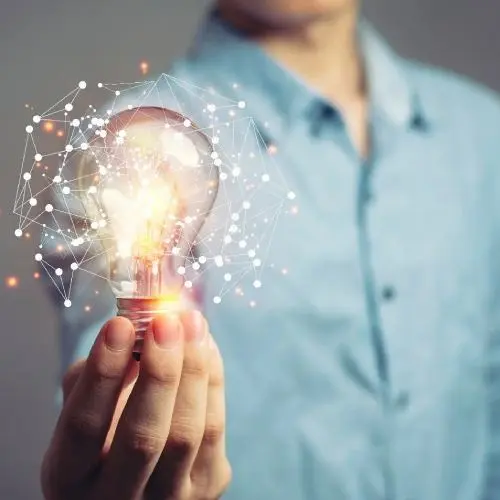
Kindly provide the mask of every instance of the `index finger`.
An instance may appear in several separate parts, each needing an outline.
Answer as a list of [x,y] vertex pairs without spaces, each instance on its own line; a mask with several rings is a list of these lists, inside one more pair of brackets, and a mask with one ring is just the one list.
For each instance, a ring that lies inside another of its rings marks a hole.
[[135,338],[133,326],[127,319],[116,317],[105,324],[98,335],[83,369],[66,401],[58,421],[51,446],[51,466],[57,470],[59,482],[71,484],[82,479],[98,464],[127,370],[131,355]]

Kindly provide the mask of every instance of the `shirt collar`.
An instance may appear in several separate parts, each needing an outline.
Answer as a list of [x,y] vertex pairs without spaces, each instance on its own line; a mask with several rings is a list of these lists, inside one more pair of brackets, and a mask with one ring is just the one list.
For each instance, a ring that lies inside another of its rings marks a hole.
[[[222,20],[214,10],[207,18],[198,34],[190,53],[192,57],[207,63],[207,67],[213,67],[214,76],[226,79],[233,74],[234,82],[246,93],[250,112],[252,112],[252,96],[259,100],[259,109],[267,109],[260,102],[267,100],[269,117],[258,116],[258,112],[253,114],[259,122],[274,121],[271,131],[285,127],[289,120],[305,114],[314,105],[321,102],[328,104],[327,100],[304,82],[301,78],[288,70],[268,55],[256,44],[248,40]],[[404,127],[424,122],[425,117],[417,91],[410,82],[408,73],[405,69],[405,62],[398,56],[366,21],[360,21],[359,26],[359,37],[368,81],[370,104],[375,113],[389,119],[394,125]]]

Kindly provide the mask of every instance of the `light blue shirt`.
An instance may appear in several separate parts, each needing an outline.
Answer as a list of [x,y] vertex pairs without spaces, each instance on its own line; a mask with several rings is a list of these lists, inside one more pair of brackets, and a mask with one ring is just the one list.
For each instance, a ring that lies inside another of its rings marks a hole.
[[[255,309],[230,294],[219,306],[207,300],[204,309],[225,360],[228,416],[228,454],[234,470],[234,480],[225,498],[239,500],[482,500],[500,498],[500,459],[497,427],[500,422],[498,349],[500,262],[500,103],[492,93],[454,75],[401,59],[367,26],[359,27],[370,91],[371,154],[366,162],[357,154],[339,110],[214,16],[206,22],[192,50],[168,74],[246,101],[248,108],[265,140],[279,148],[276,158],[298,200],[299,214],[279,221],[268,261],[280,263],[263,271],[266,285],[259,290]],[[63,367],[88,351],[102,322],[115,313],[113,297],[107,292],[90,314],[81,307],[94,291],[84,277],[75,287],[70,310],[60,306]],[[213,286],[209,272],[204,283],[208,296]],[[278,270],[288,268],[286,277]]]

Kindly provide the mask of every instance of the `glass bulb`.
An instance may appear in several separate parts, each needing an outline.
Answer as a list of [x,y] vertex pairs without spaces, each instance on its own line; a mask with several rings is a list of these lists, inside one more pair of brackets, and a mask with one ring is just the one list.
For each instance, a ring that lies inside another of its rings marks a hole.
[[145,331],[153,315],[179,307],[187,262],[193,256],[197,236],[210,212],[217,194],[219,174],[212,157],[213,150],[210,140],[184,116],[168,109],[156,107],[137,107],[112,115],[96,132],[96,138],[84,152],[79,165],[79,194],[93,238],[98,240],[106,255],[109,265],[109,281],[117,300],[118,314],[129,318],[135,326],[137,338],[135,352],[140,352]]

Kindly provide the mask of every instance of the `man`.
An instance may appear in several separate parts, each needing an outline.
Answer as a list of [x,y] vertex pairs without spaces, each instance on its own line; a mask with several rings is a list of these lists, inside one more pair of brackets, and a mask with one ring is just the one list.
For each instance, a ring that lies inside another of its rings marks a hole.
[[[496,421],[498,392],[495,369],[499,322],[500,177],[496,167],[500,150],[500,104],[493,94],[453,75],[400,59],[359,19],[356,0],[220,0],[216,12],[208,19],[192,51],[170,71],[175,77],[224,92],[236,81],[238,97],[247,101],[250,112],[279,152],[276,156],[300,202],[297,218],[280,224],[271,256],[291,271],[285,280],[268,270],[268,286],[261,289],[255,311],[230,298],[218,307],[206,302],[203,310],[224,358],[228,417],[226,434],[233,479],[226,498],[287,500],[344,499],[464,500],[493,499],[500,484]],[[93,346],[89,360],[71,369],[66,380],[66,401],[43,470],[47,499],[72,498],[214,498],[221,494],[230,478],[219,426],[223,420],[218,350],[194,352],[189,341],[203,322],[187,313],[180,319],[185,339],[178,353],[156,349],[153,339],[157,326],[167,337],[179,327],[160,322],[150,331],[141,363],[140,389],[119,388],[123,377],[133,378],[137,367],[125,368],[130,346],[130,325],[120,319],[109,322]],[[76,308],[61,311],[66,364],[86,354],[104,318],[115,314],[109,301],[106,313],[84,332]],[[110,330],[127,344],[126,351],[102,350]],[[192,386],[191,373],[201,373],[202,384]],[[209,274],[203,286],[211,287]]]

